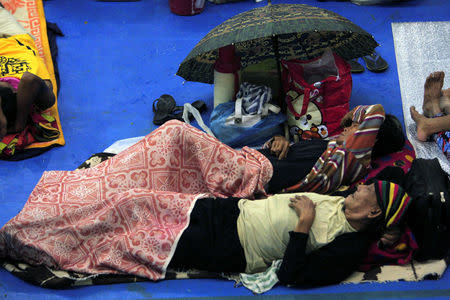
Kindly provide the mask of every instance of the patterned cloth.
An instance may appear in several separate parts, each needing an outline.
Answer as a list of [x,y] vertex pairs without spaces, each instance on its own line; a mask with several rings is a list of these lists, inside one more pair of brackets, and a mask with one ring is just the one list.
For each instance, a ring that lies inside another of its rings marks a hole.
[[242,106],[244,113],[254,115],[261,115],[263,112],[263,108],[265,104],[270,102],[272,98],[272,92],[270,88],[266,86],[262,86],[251,84],[247,82],[243,82],[240,86],[239,91],[236,96],[237,99],[242,98]]
[[297,184],[284,190],[287,192],[297,192],[304,191],[322,193],[330,193],[335,191],[342,185],[348,185],[364,176],[370,170],[370,160],[373,147],[375,143],[378,130],[384,120],[385,115],[383,107],[379,104],[367,106],[357,106],[352,111],[352,121],[360,124],[356,132],[343,144],[338,144],[336,140],[331,140],[328,144],[327,150],[320,157],[309,174]]
[[[450,159],[450,131],[444,131],[433,134],[432,137],[438,146],[445,155],[447,159]],[[441,117],[445,115],[442,113],[440,113],[432,117],[434,118]]]
[[377,198],[378,205],[379,205],[384,215],[385,225],[387,229],[390,226],[399,224],[408,207],[411,202],[411,198],[409,196],[403,188],[397,184],[391,182],[379,180],[375,182],[375,190]]
[[368,254],[359,268],[360,271],[366,272],[378,267],[385,265],[404,265],[412,261],[413,254],[418,250],[418,246],[413,234],[412,234],[411,230],[407,227],[398,241],[389,247],[384,247],[380,241],[374,241],[369,248]]
[[277,272],[281,265],[282,261],[281,259],[272,262],[272,265],[263,272],[251,274],[247,274],[243,273],[239,274],[239,279],[242,284],[253,292],[259,294],[263,293],[269,290],[275,286],[279,281],[277,276]]
[[[379,247],[380,243],[379,239],[373,242],[363,263],[360,270],[369,272],[372,267],[386,265],[402,265],[410,262],[412,258],[412,254],[416,249],[415,247],[416,243],[409,228],[405,228],[398,244],[395,244],[389,247]],[[397,152],[388,154],[377,158],[371,163],[374,168],[361,180],[352,184],[351,187],[354,187],[371,179],[378,175],[378,173],[388,167],[397,167],[402,169],[404,173],[407,173],[411,167],[412,162],[416,157],[414,149],[409,140],[406,140],[402,150]]]
[[41,264],[53,268],[92,274],[130,274],[156,280],[164,278],[166,270],[181,234],[188,225],[190,212],[197,198],[205,196],[251,198],[255,194],[264,194],[264,186],[272,175],[272,167],[267,159],[255,150],[247,148],[236,151],[197,129],[181,122],[172,120],[168,122],[125,151],[92,168],[72,171],[50,171],[44,173],[21,212],[0,230],[0,257],[23,261],[33,265]]
[[450,131],[445,131],[434,134],[433,133],[433,137],[441,151],[446,155],[447,159],[450,159]]
[[34,143],[49,141],[56,139],[61,135],[55,118],[50,115],[41,112],[33,111],[30,116],[31,121],[26,126],[24,130],[18,133],[6,135],[0,142],[0,158],[5,159],[11,158],[16,152],[24,149],[28,146]]

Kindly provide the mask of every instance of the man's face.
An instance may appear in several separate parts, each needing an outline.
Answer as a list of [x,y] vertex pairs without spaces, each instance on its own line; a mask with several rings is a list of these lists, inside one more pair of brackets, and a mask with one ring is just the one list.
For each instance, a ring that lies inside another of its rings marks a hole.
[[369,185],[358,185],[357,189],[354,193],[346,197],[344,202],[345,206],[345,209],[349,209],[354,212],[359,212],[363,213],[372,209],[378,207],[377,199],[375,191],[375,187],[373,183]]
[[343,144],[347,139],[347,138],[351,136],[357,131],[359,124],[360,123],[353,122],[352,125],[349,126],[344,128],[344,129],[341,133],[336,139],[336,140],[339,144]]

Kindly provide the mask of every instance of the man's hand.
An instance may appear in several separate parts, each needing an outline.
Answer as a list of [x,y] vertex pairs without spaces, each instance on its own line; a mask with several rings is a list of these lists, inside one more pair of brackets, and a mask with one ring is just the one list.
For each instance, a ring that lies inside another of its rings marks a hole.
[[381,237],[380,240],[384,247],[390,247],[397,243],[399,241],[402,234],[400,227],[396,226],[392,226],[388,228],[387,228],[384,233]]
[[315,218],[315,212],[316,214],[315,207],[316,205],[312,201],[312,200],[305,196],[298,196],[298,195],[290,199],[289,206],[294,209],[299,217],[297,224],[294,230],[296,232],[309,233],[312,225]]
[[282,136],[274,136],[270,146],[270,150],[273,155],[277,156],[280,160],[285,158],[287,155],[289,148],[289,141],[285,138]]

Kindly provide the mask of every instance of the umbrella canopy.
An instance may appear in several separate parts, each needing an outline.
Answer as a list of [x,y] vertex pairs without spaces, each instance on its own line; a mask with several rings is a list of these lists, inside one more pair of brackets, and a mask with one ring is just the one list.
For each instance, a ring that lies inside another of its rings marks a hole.
[[213,29],[197,44],[183,61],[176,74],[187,80],[208,83],[214,83],[214,65],[218,57],[219,48],[233,44],[237,54],[241,59],[241,64],[243,68],[251,64],[257,63],[269,58],[289,60],[290,59],[299,59],[306,60],[320,56],[326,48],[330,48],[337,54],[346,60],[371,54],[378,45],[372,36],[361,28],[347,19],[331,11],[303,4],[280,4],[259,7],[234,16]]

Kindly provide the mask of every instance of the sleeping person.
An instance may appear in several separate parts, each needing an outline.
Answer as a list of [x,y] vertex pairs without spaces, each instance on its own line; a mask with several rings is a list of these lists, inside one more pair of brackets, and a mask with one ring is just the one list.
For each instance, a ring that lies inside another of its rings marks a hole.
[[[348,185],[362,178],[371,168],[371,159],[401,150],[405,142],[402,125],[396,117],[388,114],[385,118],[384,108],[379,104],[375,105],[358,106],[344,116],[341,123],[344,130],[336,139],[328,140],[315,140],[301,141],[292,145],[283,137],[277,136],[267,143],[267,148],[258,150],[270,163],[272,174],[269,181],[264,184],[265,191],[270,193],[291,192],[315,192],[324,194],[333,192],[343,185]],[[172,122],[169,126],[178,126],[180,130],[197,131],[191,127]],[[185,148],[194,147],[196,140],[180,140]],[[203,133],[196,133],[191,136],[207,136]],[[154,131],[165,130],[164,125]],[[235,153],[240,153],[240,151],[228,148]]]
[[273,175],[267,187],[269,193],[284,192],[295,192],[300,191],[307,192],[330,193],[336,191],[341,185],[348,185],[362,178],[371,168],[371,161],[378,157],[401,150],[405,142],[402,125],[396,117],[390,114],[386,115],[381,104],[374,105],[362,105],[356,107],[345,115],[341,121],[343,132],[337,137],[328,141],[324,140],[315,140],[301,141],[291,145],[283,136],[275,136],[268,144],[268,148],[260,150],[270,161],[273,167]]
[[7,134],[21,132],[25,127],[32,111],[41,112],[51,107],[55,102],[55,97],[50,76],[44,61],[40,56],[36,48],[33,37],[20,25],[11,13],[4,8],[0,6],[0,27],[2,30],[0,36],[0,140]]
[[252,273],[265,271],[273,261],[283,259],[277,274],[280,281],[285,284],[316,285],[334,284],[343,280],[358,268],[362,260],[367,254],[369,243],[383,230],[399,224],[410,202],[410,198],[399,185],[386,181],[377,180],[369,185],[358,185],[356,191],[346,197],[323,195],[315,193],[277,194],[262,200],[251,201],[244,199],[217,199],[207,198],[197,200],[191,213],[189,226],[182,234],[169,265],[170,268],[188,269],[192,268],[220,272],[239,272]]
[[369,244],[384,230],[400,223],[411,199],[399,185],[386,181],[377,180],[368,185],[359,185],[354,192],[346,196],[333,196],[314,193],[278,194],[262,199],[253,201],[236,197],[218,198],[184,193],[158,192],[137,187],[119,190],[114,193],[102,188],[103,198],[95,199],[94,186],[100,182],[84,178],[103,172],[101,168],[94,167],[64,175],[50,172],[44,175],[21,212],[0,230],[0,257],[12,259],[35,265],[42,265],[52,269],[80,272],[88,274],[132,274],[154,280],[164,279],[167,268],[178,270],[192,268],[217,272],[243,272],[257,276],[257,272],[265,271],[273,262],[277,263],[275,282],[308,286],[338,283],[354,272],[367,254]]

